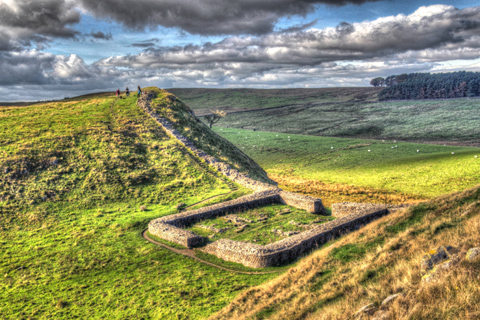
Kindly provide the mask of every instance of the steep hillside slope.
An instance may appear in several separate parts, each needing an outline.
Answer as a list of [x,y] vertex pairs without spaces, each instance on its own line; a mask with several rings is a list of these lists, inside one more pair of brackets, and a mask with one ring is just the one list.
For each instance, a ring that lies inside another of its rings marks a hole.
[[[478,319],[480,315],[480,277],[480,257],[470,260],[465,257],[468,249],[480,246],[480,186],[463,192],[447,195],[385,217],[321,249],[281,276],[265,284],[244,292],[212,319],[371,319],[374,311],[378,319]],[[424,255],[441,246],[452,246],[453,257],[443,273],[440,267],[430,282],[422,281],[421,263]],[[354,315],[360,308],[371,303],[372,313]],[[389,303],[381,303],[392,294],[400,294]],[[384,318],[380,318],[381,314],[389,314]]]
[[166,119],[185,137],[195,144],[195,146],[213,156],[218,160],[227,163],[235,169],[247,174],[254,179],[269,183],[273,183],[262,168],[244,153],[227,140],[216,133],[201,122],[194,116],[192,110],[185,104],[170,93],[166,91],[153,88],[146,88],[145,91],[155,92],[156,97],[152,102],[152,107],[156,113]]
[[[151,219],[178,212],[176,206],[180,203],[190,205],[211,197],[228,193],[230,199],[250,192],[227,180],[181,147],[177,142],[165,134],[155,122],[136,105],[136,97],[117,99],[103,94],[86,96],[63,101],[22,107],[0,107],[0,267],[0,313],[4,319],[37,318],[150,318],[163,319],[175,317],[204,318],[228,303],[240,290],[271,278],[275,275],[241,275],[218,270],[154,246],[141,238],[140,233]],[[217,151],[216,155],[234,164],[244,172],[262,174],[258,166],[251,168],[245,154],[242,162]],[[209,138],[207,130],[202,133],[202,145],[207,151],[216,149],[216,134]],[[182,117],[181,122],[185,129],[204,126],[193,118]],[[158,96],[156,101],[167,113],[170,104],[166,94]],[[183,112],[177,103],[169,115]],[[221,138],[223,147],[228,144]]]

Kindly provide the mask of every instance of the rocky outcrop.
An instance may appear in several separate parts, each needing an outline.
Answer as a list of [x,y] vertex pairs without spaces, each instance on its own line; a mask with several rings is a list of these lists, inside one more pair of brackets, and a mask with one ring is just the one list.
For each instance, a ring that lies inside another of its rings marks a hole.
[[447,246],[441,246],[426,253],[422,260],[421,265],[421,270],[423,274],[422,281],[427,282],[437,279],[440,274],[449,269],[458,262],[458,257],[454,253],[455,251],[453,247]]

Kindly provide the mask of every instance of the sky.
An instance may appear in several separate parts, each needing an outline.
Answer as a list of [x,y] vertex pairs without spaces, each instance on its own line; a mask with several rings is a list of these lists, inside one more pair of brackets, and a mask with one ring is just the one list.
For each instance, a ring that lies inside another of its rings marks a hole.
[[88,93],[149,86],[164,88],[303,88],[368,86],[371,78],[411,72],[448,72],[460,70],[480,71],[480,0],[437,1],[347,0],[104,0],[0,0],[0,101],[32,101],[70,97]]

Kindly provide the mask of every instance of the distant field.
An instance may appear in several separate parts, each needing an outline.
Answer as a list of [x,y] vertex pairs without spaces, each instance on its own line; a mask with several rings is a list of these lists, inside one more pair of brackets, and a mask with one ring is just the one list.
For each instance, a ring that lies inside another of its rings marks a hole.
[[[447,193],[464,190],[480,183],[480,148],[447,146],[388,141],[337,138],[275,133],[216,127],[215,131],[231,141],[261,165],[271,177],[293,190],[320,196],[328,206],[332,201],[357,199],[362,201],[391,202],[413,201],[417,199],[431,198]],[[376,196],[379,189],[386,192]],[[355,188],[367,188],[359,190]]]
[[415,141],[432,141],[469,142],[480,147],[480,99],[465,98],[461,99],[426,101],[404,101],[373,103],[308,104],[300,106],[288,106],[276,109],[230,114],[219,122],[216,126],[252,129],[275,132],[327,136],[404,140]]
[[256,109],[289,106],[301,106],[307,104],[326,103],[378,101],[377,95],[382,89],[369,87],[365,88],[361,87],[353,87],[351,88],[326,88],[304,89],[202,89],[198,88],[194,89],[166,89],[178,97],[193,109],[197,115],[202,115],[208,113],[212,109],[220,109],[229,112],[242,111]]

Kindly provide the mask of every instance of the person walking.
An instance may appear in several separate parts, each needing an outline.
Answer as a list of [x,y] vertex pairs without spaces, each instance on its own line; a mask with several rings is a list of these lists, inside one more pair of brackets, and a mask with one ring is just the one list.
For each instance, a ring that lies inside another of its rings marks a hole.
[[137,94],[137,98],[138,96],[139,98],[142,93],[140,86],[136,87],[138,88]]
[[117,88],[116,95],[118,99],[120,95],[120,90],[118,89]]
[[125,92],[127,97],[129,97],[130,94],[129,89],[127,86]]

